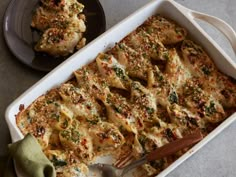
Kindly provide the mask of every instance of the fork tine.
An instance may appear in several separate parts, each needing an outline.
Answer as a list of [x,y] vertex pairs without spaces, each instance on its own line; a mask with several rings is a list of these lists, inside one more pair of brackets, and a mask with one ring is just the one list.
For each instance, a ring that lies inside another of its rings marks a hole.
[[133,153],[128,153],[124,155],[117,160],[113,165],[118,168],[121,168],[130,163],[134,158],[132,154]]

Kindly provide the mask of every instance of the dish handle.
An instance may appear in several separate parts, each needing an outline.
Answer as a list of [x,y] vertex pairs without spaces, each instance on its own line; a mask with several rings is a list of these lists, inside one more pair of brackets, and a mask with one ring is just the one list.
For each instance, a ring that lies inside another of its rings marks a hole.
[[226,37],[229,41],[231,45],[235,55],[236,55],[236,33],[232,27],[229,24],[222,20],[216,17],[203,13],[192,10],[185,7],[181,5],[176,3],[176,5],[180,8],[185,12],[187,12],[187,15],[193,19],[199,19],[204,21],[210,24],[216,28],[226,36]]
[[234,52],[236,56],[236,33],[230,25],[224,21],[216,17],[202,13],[191,10],[190,12],[192,17],[195,18],[202,20],[207,22],[215,27],[225,35],[229,41],[234,51]]

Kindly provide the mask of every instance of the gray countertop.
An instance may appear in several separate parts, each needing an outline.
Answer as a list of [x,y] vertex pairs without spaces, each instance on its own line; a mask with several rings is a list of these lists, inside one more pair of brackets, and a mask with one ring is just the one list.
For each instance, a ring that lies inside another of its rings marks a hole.
[[[235,139],[236,131],[236,122],[235,122],[218,136],[167,176],[170,177],[232,177],[236,176],[236,143]],[[0,31],[0,108],[0,177],[7,160],[7,144],[11,142],[9,131],[6,124],[4,114],[8,105],[16,98],[46,74],[44,73],[38,72],[31,69],[21,63],[11,54],[6,45],[3,36],[1,26]],[[231,0],[175,0],[185,6],[195,10],[219,17],[231,25],[236,31],[236,0]],[[107,30],[111,27],[145,4],[149,2],[149,0],[100,0],[104,8],[107,21]],[[236,62],[234,54],[228,42],[221,33],[209,25],[203,22],[199,22],[203,28],[230,56]],[[4,13],[10,0],[0,0],[0,19],[2,24]]]

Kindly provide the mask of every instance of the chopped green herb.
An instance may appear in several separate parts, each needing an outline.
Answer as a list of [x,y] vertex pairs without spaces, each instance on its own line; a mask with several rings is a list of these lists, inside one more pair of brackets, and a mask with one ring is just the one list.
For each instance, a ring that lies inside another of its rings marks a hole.
[[206,66],[204,66],[201,68],[202,72],[206,75],[209,75],[211,73],[210,69]]
[[178,97],[176,92],[174,91],[169,95],[168,99],[171,104],[176,103],[178,103]]
[[147,58],[148,57],[146,53],[144,53],[142,54],[143,58]]
[[174,136],[174,135],[171,129],[169,128],[167,128],[164,132],[164,133],[168,140],[173,140]]
[[140,86],[141,84],[138,82],[132,82],[131,87],[135,90],[136,90],[140,93],[142,93],[142,89],[141,91]]
[[64,127],[62,128],[67,128],[68,126],[68,120],[66,120],[64,121],[62,126]]
[[96,125],[99,121],[99,119],[95,119],[91,120],[90,119],[86,119],[87,122],[93,125]]
[[114,106],[114,110],[118,113],[122,113],[122,109],[123,108],[119,107]]
[[28,123],[32,123],[32,118],[29,116],[27,116],[27,121]]
[[72,133],[71,140],[76,143],[79,142],[80,138],[80,133],[77,131],[72,131]]
[[119,127],[119,131],[123,133],[123,132],[127,130],[121,125]]
[[108,85],[106,81],[103,81],[101,84],[103,88],[109,87],[108,86]]
[[108,61],[109,61],[109,56],[105,54],[103,56],[103,60]]
[[20,127],[23,129],[25,126],[23,122],[21,122]]
[[60,133],[62,137],[68,140],[70,139],[70,132],[68,130],[64,130]]
[[76,171],[79,173],[81,173],[81,170],[77,167],[74,168],[75,170]]
[[121,137],[115,132],[114,131],[110,132],[110,134],[112,138],[114,141],[114,142],[119,143],[121,141]]
[[189,117],[185,118],[193,125],[197,127],[198,127],[198,124],[196,119]]
[[53,100],[47,100],[46,103],[49,104],[53,103]]
[[106,101],[109,105],[111,102],[111,100],[112,96],[113,95],[109,94],[108,93]]
[[211,101],[209,106],[207,107],[206,105],[205,109],[206,115],[209,116],[215,113],[216,111],[215,107],[215,103],[212,101]]
[[67,162],[63,160],[59,159],[57,159],[57,158],[54,154],[52,159],[53,160],[51,160],[54,165],[54,166],[58,167],[59,165],[59,167],[67,165]]
[[162,82],[164,79],[163,75],[158,75],[158,81]]
[[60,118],[60,115],[55,113],[53,113],[51,117],[57,120],[58,122]]
[[56,107],[57,107],[61,106],[56,102],[54,103]]
[[118,45],[120,49],[124,50],[125,48],[124,44],[120,43]]
[[154,112],[154,108],[146,107],[146,110],[148,114],[153,114]]
[[149,34],[153,33],[153,29],[149,27],[148,29],[147,27],[147,33]]
[[145,147],[145,144],[147,140],[146,136],[142,135],[139,137],[139,141],[143,148]]
[[126,80],[125,73],[124,75],[124,70],[122,68],[115,66],[113,68],[115,72],[118,77],[124,80]]
[[162,54],[164,59],[167,60],[169,59],[169,54],[167,50],[166,52],[165,52]]
[[27,112],[27,121],[28,123],[32,123],[32,119],[30,115],[29,116],[29,112]]

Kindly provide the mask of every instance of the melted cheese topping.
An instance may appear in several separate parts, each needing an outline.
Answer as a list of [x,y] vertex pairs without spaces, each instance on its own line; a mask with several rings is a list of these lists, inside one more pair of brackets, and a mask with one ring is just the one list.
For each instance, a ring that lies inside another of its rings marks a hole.
[[[236,84],[234,80],[218,71],[211,59],[201,47],[192,41],[186,38],[186,30],[171,21],[160,16],[153,16],[141,26],[118,43],[110,50],[105,53],[100,53],[94,62],[74,72],[75,78],[48,92],[36,100],[27,108],[19,112],[16,119],[17,124],[23,134],[32,133],[38,140],[47,156],[53,163],[56,169],[58,177],[77,176],[86,176],[88,172],[87,165],[99,156],[110,155],[118,159],[129,153],[138,158],[151,151],[194,131],[199,128],[205,136],[236,109]],[[150,176],[157,174],[169,165],[187,150],[183,150],[171,157],[167,157],[144,165],[139,173]]]

